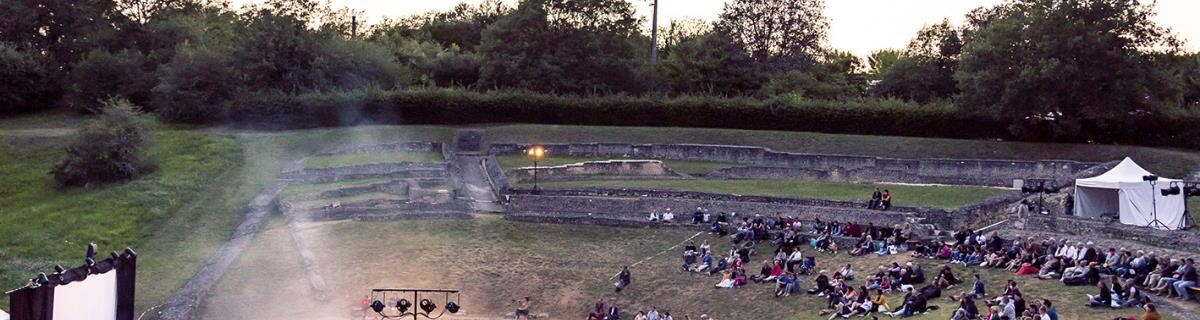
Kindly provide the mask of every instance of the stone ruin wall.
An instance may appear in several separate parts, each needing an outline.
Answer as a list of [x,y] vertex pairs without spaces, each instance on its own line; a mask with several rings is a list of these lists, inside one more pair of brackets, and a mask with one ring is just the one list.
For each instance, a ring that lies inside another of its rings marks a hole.
[[[866,156],[809,154],[780,152],[760,147],[685,144],[636,144],[593,143],[589,144],[557,144],[543,145],[550,156],[559,155],[582,157],[617,157],[622,158],[724,162],[741,168],[717,170],[711,173],[713,178],[743,179],[778,178],[801,178],[828,181],[927,183],[1010,187],[1015,179],[1068,177],[1095,165],[1094,163],[1060,160],[1025,161],[1021,160],[957,159],[898,159]],[[530,146],[523,144],[492,144],[489,152],[498,155],[520,153]]]

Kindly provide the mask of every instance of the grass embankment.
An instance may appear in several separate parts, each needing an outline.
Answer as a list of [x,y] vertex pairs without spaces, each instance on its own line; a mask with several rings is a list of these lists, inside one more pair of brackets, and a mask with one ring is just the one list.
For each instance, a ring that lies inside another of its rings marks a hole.
[[[701,175],[717,169],[741,166],[737,164],[708,161],[661,160],[664,164],[677,172],[696,175]],[[538,162],[538,167],[546,167],[580,163],[592,161],[623,160],[643,160],[641,159],[633,159],[594,157],[577,157],[548,155]],[[509,169],[533,166],[532,160],[528,157],[523,155],[502,155],[497,157],[497,161],[503,169]]]
[[[894,205],[926,206],[951,210],[1001,194],[1007,190],[995,188],[958,186],[927,186],[857,183],[823,182],[791,180],[601,180],[597,181],[560,181],[539,183],[540,188],[549,189],[595,187],[620,187],[669,189],[687,191],[725,193],[745,195],[781,196],[841,200],[867,200],[875,187],[892,191]],[[532,184],[520,184],[528,189]]]
[[[531,296],[533,313],[547,313],[551,319],[582,319],[596,299],[623,308],[623,318],[632,318],[636,311],[656,306],[660,312],[668,311],[679,320],[688,314],[694,320],[704,313],[715,319],[762,319],[817,320],[825,299],[803,294],[774,299],[771,285],[753,284],[737,289],[714,289],[718,276],[679,272],[681,248],[667,249],[696,234],[693,230],[615,228],[596,226],[518,223],[484,215],[473,220],[435,221],[344,222],[309,224],[302,228],[330,291],[330,303],[308,303],[311,292],[297,253],[279,248],[291,245],[287,229],[278,218],[271,223],[213,291],[202,312],[202,319],[249,319],[264,318],[317,319],[344,318],[372,288],[390,287],[447,288],[463,290],[460,303],[467,317],[500,318],[516,306],[510,300]],[[1007,279],[1016,279],[1030,302],[1048,298],[1056,304],[1062,319],[1082,320],[1103,319],[1140,314],[1138,310],[1090,309],[1084,306],[1085,294],[1095,291],[1094,286],[1064,287],[1059,282],[1012,276],[1011,272],[989,269],[979,271],[991,294],[998,293]],[[831,270],[850,262],[861,275],[884,263],[910,261],[908,255],[852,258],[844,253],[832,256],[804,249],[805,255],[816,254],[818,267]],[[633,285],[619,295],[613,294],[612,279],[622,266],[651,258],[632,267]],[[941,310],[911,318],[917,320],[946,319],[956,304],[943,297],[930,302]],[[761,243],[747,270],[754,273],[772,247]],[[937,261],[917,259],[931,276],[941,264]],[[727,238],[713,240],[713,251],[726,252],[730,247]],[[971,272],[954,265],[956,276],[969,279]],[[900,294],[890,294],[887,299],[894,306],[903,300]],[[945,295],[956,294],[968,286],[946,290]],[[703,234],[694,239],[698,244],[711,235]],[[811,278],[805,279],[804,288],[812,286]]]
[[368,185],[386,182],[392,180],[389,178],[372,178],[368,179],[345,180],[328,183],[314,184],[308,184],[298,183],[290,184],[280,193],[281,197],[287,197],[312,192],[341,188]]
[[445,161],[439,152],[421,152],[401,151],[399,152],[378,152],[358,153],[327,156],[317,156],[306,159],[304,166],[307,168],[319,168],[342,167],[360,165],[383,163],[409,162],[420,163],[431,163]]
[[973,140],[860,135],[778,131],[685,128],[580,126],[557,125],[496,125],[487,129],[488,143],[568,143],[585,142],[638,143],[685,143],[760,146],[782,151],[808,153],[862,155],[901,158],[973,158],[1027,160],[1052,159],[1097,162],[1119,160],[1127,156],[1131,157],[1148,170],[1169,177],[1181,177],[1200,164],[1200,154],[1192,151],[1132,146],[1052,143],[1015,142],[988,140]]
[[[0,235],[0,284],[7,289],[18,287],[37,272],[51,272],[54,264],[72,268],[81,264],[86,243],[96,242],[104,252],[132,247],[139,252],[139,275],[137,304],[140,309],[157,303],[194,273],[197,269],[228,236],[249,199],[245,181],[239,176],[243,167],[243,155],[235,139],[185,131],[162,131],[155,135],[156,144],[148,150],[149,156],[158,160],[158,170],[136,180],[121,184],[104,185],[91,189],[55,189],[49,170],[65,153],[60,146],[26,147],[19,151],[7,144],[0,145],[0,192]],[[5,305],[8,297],[0,298]]]

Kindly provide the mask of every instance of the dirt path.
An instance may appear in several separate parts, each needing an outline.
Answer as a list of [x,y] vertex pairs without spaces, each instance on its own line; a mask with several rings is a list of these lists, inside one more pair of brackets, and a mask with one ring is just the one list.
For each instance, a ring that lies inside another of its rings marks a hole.
[[272,202],[288,184],[286,180],[276,180],[257,195],[249,206],[246,218],[238,227],[230,240],[223,244],[217,251],[185,285],[168,297],[162,308],[158,313],[158,319],[175,320],[189,320],[195,317],[200,304],[200,300],[207,292],[220,279],[241,253],[250,243],[261,228],[270,212]]

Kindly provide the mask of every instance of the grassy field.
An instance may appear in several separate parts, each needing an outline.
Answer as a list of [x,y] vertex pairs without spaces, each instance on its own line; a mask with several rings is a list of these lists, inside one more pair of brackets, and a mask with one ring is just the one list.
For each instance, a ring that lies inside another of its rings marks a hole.
[[[893,203],[897,205],[926,206],[951,210],[1001,194],[1007,190],[994,188],[953,186],[927,186],[803,181],[793,180],[599,180],[595,181],[560,181],[539,183],[539,187],[547,189],[591,187],[614,187],[659,188],[689,191],[724,193],[747,195],[782,196],[839,200],[868,200],[874,188],[890,190],[893,195]],[[520,186],[530,188],[532,184],[521,184]]]
[[[697,175],[701,175],[717,169],[740,166],[737,164],[708,161],[660,160],[666,165],[677,172]],[[601,161],[614,160],[614,158],[592,157],[579,157],[557,156],[550,155],[542,159],[538,164],[540,166],[554,166],[572,164],[593,161]],[[533,164],[531,159],[523,155],[503,155],[496,158],[502,168],[507,169],[526,167],[531,167]]]
[[81,264],[84,248],[88,242],[97,243],[104,252],[132,247],[140,253],[139,273],[154,276],[155,281],[139,281],[137,302],[140,307],[149,307],[193,274],[198,267],[228,235],[249,198],[243,191],[247,182],[239,178],[243,164],[243,153],[234,139],[194,132],[166,131],[156,135],[157,144],[150,151],[150,156],[158,160],[159,170],[149,175],[124,184],[103,186],[92,189],[55,190],[49,170],[64,155],[61,147],[49,147],[13,152],[6,144],[0,147],[0,196],[0,235],[0,284],[6,289],[16,288],[36,272],[51,271],[54,264],[73,267]]
[[444,160],[441,154],[437,152],[373,152],[369,153],[358,153],[328,156],[317,156],[306,159],[304,166],[308,168],[320,168],[341,167],[381,163],[409,162],[424,163],[442,162]]
[[[713,289],[718,277],[678,271],[680,249],[667,250],[697,233],[689,230],[617,229],[595,226],[517,223],[490,216],[480,216],[475,219],[455,221],[338,222],[307,225],[301,228],[310,245],[330,293],[330,303],[315,303],[297,254],[292,251],[287,228],[277,219],[271,222],[210,295],[201,316],[207,319],[259,319],[263,318],[318,319],[344,318],[372,288],[399,287],[462,289],[463,315],[478,318],[499,318],[515,306],[510,300],[531,296],[533,314],[546,313],[550,319],[581,319],[597,299],[620,306],[630,320],[636,311],[654,306],[681,319],[686,314],[697,320],[702,313],[714,319],[770,319],[815,320],[824,300],[808,295],[774,298],[771,285],[752,284],[738,289]],[[1017,278],[1007,271],[979,270],[991,293],[999,292],[1005,280],[1016,278],[1030,302],[1047,297],[1055,303],[1063,319],[1110,319],[1119,315],[1138,315],[1134,310],[1091,309],[1084,307],[1085,294],[1096,290],[1091,287],[1065,287],[1055,281],[1040,281],[1025,277]],[[831,269],[851,262],[861,274],[883,263],[911,261],[906,255],[854,258],[844,255],[817,254],[818,267]],[[618,296],[612,292],[611,279],[623,265],[632,265],[633,284]],[[916,320],[947,319],[954,304],[945,298],[930,302],[942,310],[911,318]],[[722,252],[730,249],[727,239],[713,239],[713,251]],[[928,272],[940,267],[939,261],[918,259]],[[957,275],[967,279],[972,271],[954,266]],[[895,305],[902,299],[901,295],[889,295],[888,300]],[[753,273],[765,253],[754,256]],[[769,244],[759,245],[759,252],[770,252]],[[711,235],[701,234],[694,240],[699,243]],[[961,288],[946,291],[946,295],[958,293]],[[805,288],[811,285],[811,279],[806,279]]]
[[980,158],[1024,160],[1055,159],[1104,162],[1131,157],[1150,171],[1169,177],[1180,177],[1200,165],[1200,154],[1190,150],[1186,151],[1132,146],[1050,143],[1011,142],[988,140],[969,140],[830,134],[802,132],[681,128],[574,126],[552,125],[498,125],[488,128],[487,137],[489,143],[560,143],[587,142],[638,143],[690,143],[759,146],[790,152],[861,155],[903,158]]

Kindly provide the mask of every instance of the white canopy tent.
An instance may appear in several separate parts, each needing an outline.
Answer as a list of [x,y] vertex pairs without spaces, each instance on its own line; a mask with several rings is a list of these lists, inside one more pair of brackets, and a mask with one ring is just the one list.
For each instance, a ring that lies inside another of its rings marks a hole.
[[[1161,229],[1177,230],[1185,227],[1185,199],[1182,194],[1163,196],[1159,190],[1169,187],[1171,182],[1182,182],[1174,179],[1159,178],[1154,186],[1143,180],[1143,176],[1154,175],[1138,165],[1130,158],[1126,158],[1110,170],[1098,176],[1084,179],[1077,179],[1075,184],[1074,211],[1075,216],[1093,218],[1118,213],[1120,222],[1127,225],[1152,226]],[[1163,224],[1152,223],[1156,219]]]

